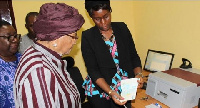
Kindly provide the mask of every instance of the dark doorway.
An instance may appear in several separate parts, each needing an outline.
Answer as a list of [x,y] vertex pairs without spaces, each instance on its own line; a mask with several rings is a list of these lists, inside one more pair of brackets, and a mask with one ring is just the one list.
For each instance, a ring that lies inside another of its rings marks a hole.
[[16,27],[15,23],[15,19],[12,5],[12,0],[0,0],[0,16],[1,20],[5,20],[12,24],[15,29],[17,30]]

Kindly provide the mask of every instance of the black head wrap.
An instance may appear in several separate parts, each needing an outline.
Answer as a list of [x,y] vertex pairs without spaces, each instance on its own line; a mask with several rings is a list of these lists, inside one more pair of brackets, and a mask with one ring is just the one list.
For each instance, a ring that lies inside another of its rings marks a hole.
[[99,1],[91,1],[85,0],[85,8],[87,11],[88,12],[89,12],[91,8],[99,4],[108,4],[106,5],[110,6],[110,1],[109,0]]

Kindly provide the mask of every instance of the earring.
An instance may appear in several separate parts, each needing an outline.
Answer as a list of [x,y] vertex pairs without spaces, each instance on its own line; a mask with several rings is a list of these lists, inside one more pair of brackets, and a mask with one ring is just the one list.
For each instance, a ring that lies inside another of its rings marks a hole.
[[57,47],[57,46],[56,42],[54,45],[53,43],[53,47]]

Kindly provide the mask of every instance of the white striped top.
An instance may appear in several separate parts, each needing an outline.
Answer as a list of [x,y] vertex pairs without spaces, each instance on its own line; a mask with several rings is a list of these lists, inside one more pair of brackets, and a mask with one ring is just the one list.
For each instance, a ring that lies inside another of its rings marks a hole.
[[71,78],[66,69],[67,64],[66,61],[62,61],[60,55],[53,51],[38,43],[34,43],[33,46],[29,47],[24,53],[18,65],[18,67],[15,76],[14,88],[15,102],[16,108],[80,108],[81,106],[80,95],[74,83]]

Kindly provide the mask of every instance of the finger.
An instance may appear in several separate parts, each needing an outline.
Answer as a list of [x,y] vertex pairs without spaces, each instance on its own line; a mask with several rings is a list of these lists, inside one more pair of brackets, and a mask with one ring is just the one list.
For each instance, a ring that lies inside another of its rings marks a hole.
[[121,106],[121,103],[126,103],[126,99],[125,101],[124,98],[119,95],[113,95],[112,99],[114,97],[113,101],[114,99],[119,105],[119,101]]
[[113,99],[114,102],[119,105],[125,105],[127,101],[121,102],[117,99]]
[[142,88],[143,87],[143,83],[138,84],[138,87],[136,88]]
[[139,83],[144,83],[144,82],[143,78],[139,78],[141,79],[136,81]]

